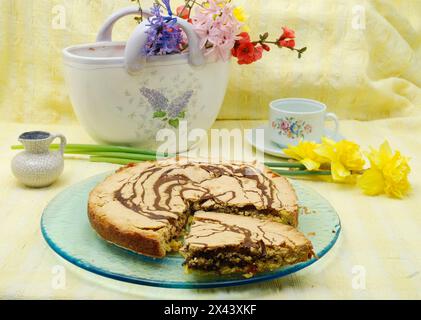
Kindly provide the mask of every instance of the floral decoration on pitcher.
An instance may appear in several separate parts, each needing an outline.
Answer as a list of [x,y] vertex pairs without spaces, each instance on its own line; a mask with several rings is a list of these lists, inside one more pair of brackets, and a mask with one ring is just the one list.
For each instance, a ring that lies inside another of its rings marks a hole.
[[312,133],[312,126],[303,120],[298,120],[292,117],[286,117],[272,122],[272,127],[278,130],[279,135],[284,135],[291,139],[302,138],[307,134]]
[[153,118],[168,122],[168,124],[175,128],[179,127],[180,120],[184,119],[186,115],[186,109],[192,97],[194,92],[191,90],[186,91],[182,94],[171,101],[162,93],[156,90],[145,87],[142,87],[140,90],[141,94],[145,97],[154,111]]

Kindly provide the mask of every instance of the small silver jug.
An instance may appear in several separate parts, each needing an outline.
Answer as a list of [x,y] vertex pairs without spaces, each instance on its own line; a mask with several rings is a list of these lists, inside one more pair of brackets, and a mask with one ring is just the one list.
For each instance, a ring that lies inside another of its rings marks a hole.
[[[57,180],[63,171],[64,165],[64,160],[63,156],[66,143],[66,138],[61,134],[53,134],[48,132],[38,131],[33,131],[31,132],[25,132],[19,136],[19,140],[23,145],[25,150],[14,157],[12,161],[12,172],[18,180],[27,186],[32,187],[45,187],[50,185]],[[55,138],[60,138],[60,149],[57,151],[50,151],[49,147]]]

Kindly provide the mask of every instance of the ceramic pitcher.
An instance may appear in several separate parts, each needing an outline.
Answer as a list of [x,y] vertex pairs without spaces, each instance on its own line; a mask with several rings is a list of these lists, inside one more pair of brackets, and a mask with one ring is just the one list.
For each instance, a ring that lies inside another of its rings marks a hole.
[[[191,24],[184,19],[174,18],[186,34],[189,44],[189,51],[178,54],[145,57],[140,54],[147,40],[148,23],[147,19],[136,28],[127,42],[112,41],[112,32],[114,24],[123,16],[140,14],[137,6],[122,9],[108,18],[98,34],[97,42],[68,47],[63,50],[64,66],[64,74],[72,103],[76,114],[81,124],[94,139],[100,143],[137,146],[146,149],[156,149],[164,142],[157,138],[158,132],[167,135],[169,130],[179,134],[181,138],[196,129],[207,130],[211,127],[219,112],[225,95],[229,77],[229,62],[215,61],[208,57],[204,57],[199,47],[199,40]],[[198,142],[194,137],[185,144],[175,144],[166,151],[171,153],[186,151]],[[146,10],[142,11],[146,19],[152,14]]]
[[[12,172],[18,180],[27,186],[32,187],[43,187],[51,185],[62,173],[64,166],[64,162],[63,155],[66,144],[66,138],[62,135],[39,131],[34,131],[30,132],[26,132],[19,136],[19,140],[23,145],[25,150],[14,157],[12,161]],[[50,151],[50,145],[56,137],[60,139],[60,149],[57,151]]]

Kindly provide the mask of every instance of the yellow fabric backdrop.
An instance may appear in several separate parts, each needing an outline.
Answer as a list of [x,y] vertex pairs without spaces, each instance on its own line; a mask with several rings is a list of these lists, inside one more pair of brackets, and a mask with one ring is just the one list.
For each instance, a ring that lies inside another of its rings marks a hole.
[[[105,17],[117,9],[127,5],[128,0],[0,0],[0,179],[1,183],[0,204],[0,298],[70,299],[139,298],[241,299],[254,298],[279,299],[377,299],[421,299],[421,213],[421,139],[421,88],[420,60],[421,0],[392,1],[254,0],[242,1],[252,16],[250,26],[256,30],[277,32],[282,24],[297,29],[298,45],[308,45],[309,50],[300,62],[287,51],[273,50],[264,61],[246,67],[232,66],[231,82],[220,118],[264,118],[267,113],[267,102],[277,97],[296,96],[311,97],[327,102],[330,108],[342,117],[364,120],[392,116],[397,118],[364,122],[355,120],[341,121],[341,133],[350,140],[358,142],[364,149],[381,144],[387,138],[392,146],[411,158],[411,194],[403,200],[365,196],[355,187],[315,181],[301,181],[329,200],[340,216],[343,228],[339,241],[328,255],[307,269],[278,280],[244,287],[214,290],[186,290],[178,291],[129,285],[88,274],[56,259],[42,238],[39,223],[43,208],[63,189],[94,174],[118,168],[114,165],[66,159],[65,172],[57,183],[46,189],[23,188],[10,173],[10,162],[15,153],[10,147],[21,132],[31,130],[61,131],[71,143],[93,143],[86,132],[77,124],[64,88],[61,70],[61,48],[73,44],[93,41],[97,31]],[[252,128],[265,121],[217,121],[215,128]],[[116,39],[126,39],[133,26],[133,20],[129,18],[117,25]],[[366,272],[366,288],[353,288],[355,276],[354,268],[362,266]],[[63,266],[67,271],[65,288],[54,288],[55,268]],[[358,13],[361,8],[365,9],[365,30],[356,30],[352,26],[360,21]],[[61,29],[57,15],[63,7],[66,14],[65,29]],[[37,122],[33,124],[18,124],[14,122]]]
[[[321,0],[302,1],[288,0],[238,0],[246,9],[251,17],[249,23],[254,35],[267,30],[274,35],[280,33],[280,26],[287,25],[296,30],[299,46],[307,45],[309,49],[302,60],[298,60],[290,51],[273,49],[265,59],[251,66],[239,66],[233,63],[230,84],[219,119],[261,119],[267,117],[267,105],[270,100],[281,97],[308,97],[323,101],[342,118],[364,120],[391,117],[410,116],[419,112],[421,105],[421,18],[421,0],[383,0],[379,1]],[[0,120],[21,122],[60,123],[76,121],[65,89],[61,69],[61,49],[69,45],[94,41],[96,33],[106,17],[117,9],[131,4],[129,0],[0,0]],[[117,26],[115,34],[117,39],[126,39],[135,24],[130,17]],[[152,1],[143,1],[146,7]]]

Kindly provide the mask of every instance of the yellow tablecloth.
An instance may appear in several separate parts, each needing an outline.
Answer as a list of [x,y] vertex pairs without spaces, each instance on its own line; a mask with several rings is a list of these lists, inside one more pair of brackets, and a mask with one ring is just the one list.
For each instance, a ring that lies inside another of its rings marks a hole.
[[[112,164],[90,163],[80,160],[66,160],[64,174],[57,183],[47,189],[28,189],[17,183],[10,171],[10,162],[14,154],[9,148],[21,132],[34,129],[63,132],[72,143],[91,143],[92,141],[79,125],[39,125],[0,123],[0,298],[61,298],[70,299],[171,298],[231,298],[235,299],[258,298],[274,299],[343,298],[421,298],[421,162],[420,117],[414,118],[385,120],[368,122],[342,121],[342,133],[348,138],[365,146],[378,145],[387,137],[391,145],[411,157],[413,191],[409,197],[403,200],[396,200],[383,197],[369,197],[362,195],[358,189],[323,182],[303,181],[306,185],[314,188],[331,202],[339,214],[343,225],[342,234],[334,249],[318,262],[306,269],[281,279],[264,283],[226,289],[204,290],[173,290],[130,285],[90,274],[58,259],[45,243],[41,235],[39,223],[43,209],[54,196],[68,186],[95,174],[116,168]],[[223,128],[251,128],[261,122],[255,121],[218,121],[214,127]],[[56,271],[63,267],[66,275],[64,287],[55,285]],[[361,281],[365,272],[365,289]]]

